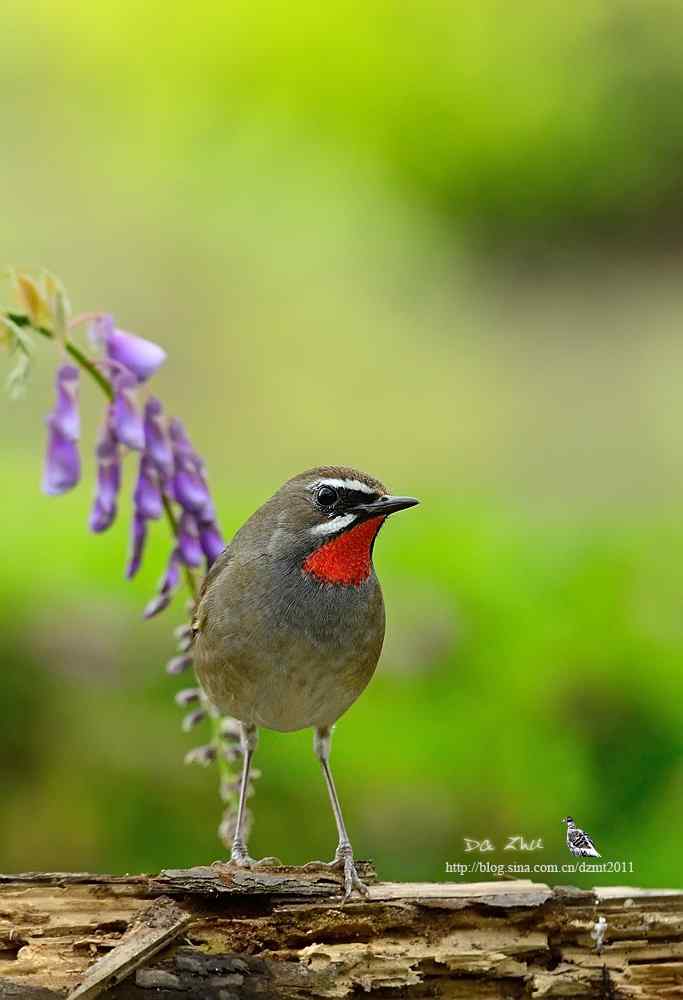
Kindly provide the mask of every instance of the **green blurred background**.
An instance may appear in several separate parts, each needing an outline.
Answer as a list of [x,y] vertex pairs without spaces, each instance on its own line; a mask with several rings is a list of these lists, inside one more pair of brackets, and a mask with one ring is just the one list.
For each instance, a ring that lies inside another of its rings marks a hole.
[[[385,529],[375,554],[388,608],[388,639],[378,675],[337,729],[333,763],[357,855],[374,857],[384,878],[443,879],[445,861],[465,860],[462,837],[491,838],[501,849],[509,833],[544,838],[531,862],[568,862],[560,819],[569,812],[593,834],[605,858],[633,861],[634,874],[555,878],[582,884],[681,885],[683,592],[683,398],[683,14],[678,4],[657,2],[479,3],[163,3],[4,0],[0,14],[2,260],[26,268],[49,267],[64,279],[77,309],[111,309],[123,327],[164,343],[170,356],[155,389],[183,417],[206,459],[227,535],[286,477],[319,462],[358,465],[424,502]],[[172,625],[183,619],[182,602],[150,624],[139,619],[167,555],[164,528],[158,527],[144,570],[132,585],[123,580],[130,510],[104,538],[86,533],[94,463],[88,456],[82,488],[57,501],[39,494],[44,428],[55,358],[45,343],[28,397],[16,404],[2,399],[2,559],[0,565],[0,868],[139,871],[209,862],[220,855],[215,772],[182,766],[183,753],[203,737],[182,735],[172,692],[187,683],[164,676]],[[309,734],[264,734],[261,742],[252,854],[276,853],[291,864],[332,854],[336,837]],[[101,404],[94,389],[84,393],[86,455],[92,445]],[[487,860],[528,860],[501,850]]]

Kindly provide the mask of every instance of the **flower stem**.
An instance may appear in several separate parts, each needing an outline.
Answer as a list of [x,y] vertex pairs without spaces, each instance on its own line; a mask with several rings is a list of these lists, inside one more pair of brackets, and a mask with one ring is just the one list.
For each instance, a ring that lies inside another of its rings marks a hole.
[[[80,367],[87,371],[98,384],[109,400],[113,400],[114,390],[109,381],[99,370],[94,362],[76,345],[68,339],[65,342],[65,350],[77,363]],[[32,325],[28,316],[16,313],[8,312],[8,316],[17,326],[28,327],[46,338],[56,340],[54,333],[45,327]]]

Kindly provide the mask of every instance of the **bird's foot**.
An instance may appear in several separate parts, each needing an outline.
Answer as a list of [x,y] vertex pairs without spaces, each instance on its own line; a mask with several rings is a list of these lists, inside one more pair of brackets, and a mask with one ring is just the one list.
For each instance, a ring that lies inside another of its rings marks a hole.
[[335,854],[335,861],[338,866],[343,869],[344,877],[344,893],[343,902],[348,901],[355,889],[361,896],[369,897],[369,889],[360,879],[358,875],[353,857],[352,849],[350,844],[340,844]]
[[268,856],[258,860],[253,859],[247,852],[245,845],[238,843],[234,843],[231,852],[230,863],[237,865],[239,867],[252,869],[282,867],[282,861],[276,857]]
[[230,863],[237,865],[239,867],[250,868],[254,866],[256,862],[247,852],[245,845],[239,842],[235,842],[232,847],[230,859]]
[[338,846],[333,860],[329,862],[312,861],[303,866],[303,870],[313,870],[320,867],[332,870],[341,870],[344,874],[344,890],[343,903],[349,900],[355,888],[362,896],[369,897],[369,889],[359,878],[353,857],[351,845],[342,844]]
[[248,854],[237,856],[231,856],[229,863],[234,864],[239,867],[253,870],[279,868],[284,866],[282,860],[273,856],[267,856],[260,859],[253,859]]

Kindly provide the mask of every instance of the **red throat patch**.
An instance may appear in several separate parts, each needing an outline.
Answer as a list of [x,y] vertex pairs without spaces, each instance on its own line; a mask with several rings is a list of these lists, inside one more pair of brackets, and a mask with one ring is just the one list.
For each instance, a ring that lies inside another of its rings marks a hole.
[[340,535],[321,546],[308,556],[303,564],[304,571],[328,583],[350,586],[358,586],[366,580],[370,574],[372,544],[386,516],[377,516],[345,531]]

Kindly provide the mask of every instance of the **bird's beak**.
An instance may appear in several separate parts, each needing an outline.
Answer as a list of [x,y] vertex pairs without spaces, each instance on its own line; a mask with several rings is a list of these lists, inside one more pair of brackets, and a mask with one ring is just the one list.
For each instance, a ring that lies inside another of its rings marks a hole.
[[419,500],[413,497],[385,495],[374,501],[356,505],[353,509],[370,517],[381,516],[386,516],[419,504]]

